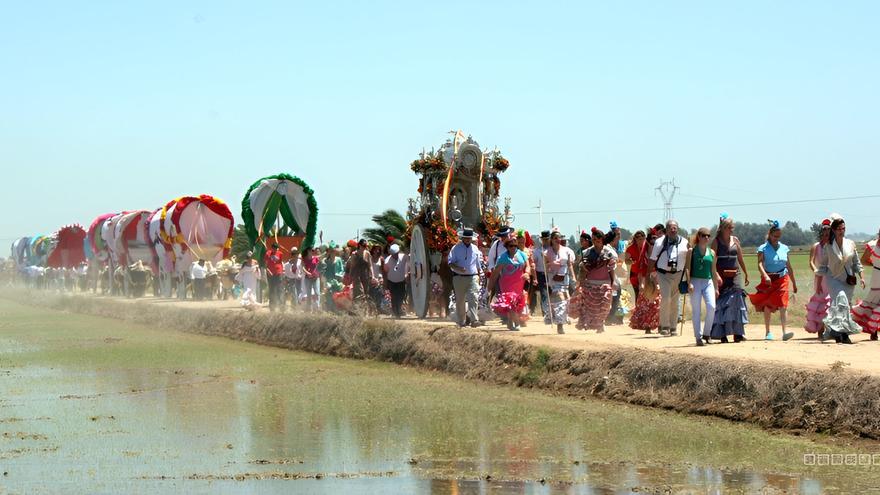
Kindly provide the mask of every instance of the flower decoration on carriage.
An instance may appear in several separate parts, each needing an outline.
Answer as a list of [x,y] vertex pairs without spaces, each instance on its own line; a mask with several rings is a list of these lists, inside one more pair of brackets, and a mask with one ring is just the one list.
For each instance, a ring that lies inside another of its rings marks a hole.
[[458,233],[456,229],[448,225],[444,226],[442,220],[434,220],[432,224],[426,239],[429,249],[441,253],[452,248],[458,241]]
[[503,223],[503,221],[494,209],[488,209],[484,214],[482,219],[477,226],[476,230],[480,233],[482,238],[489,239],[493,238],[495,234],[499,230]]
[[491,153],[490,158],[490,162],[491,168],[498,172],[505,172],[509,168],[510,164],[508,160],[496,149]]
[[411,170],[416,173],[423,174],[431,172],[445,172],[448,168],[441,155],[432,153],[428,154],[424,154],[412,162],[410,166]]

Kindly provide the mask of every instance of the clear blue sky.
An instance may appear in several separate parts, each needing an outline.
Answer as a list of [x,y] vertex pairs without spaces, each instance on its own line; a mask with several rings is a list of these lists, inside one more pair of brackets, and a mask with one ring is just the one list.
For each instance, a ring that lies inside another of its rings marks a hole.
[[[661,208],[653,189],[663,179],[675,178],[681,189],[675,205],[682,206],[878,194],[880,143],[880,34],[880,2],[578,2],[543,4],[520,2],[260,2],[5,2],[0,13],[0,158],[3,170],[1,239],[50,232],[71,221],[86,224],[100,213],[130,209],[154,209],[177,195],[211,193],[229,202],[238,216],[243,193],[255,179],[281,170],[300,176],[316,189],[325,239],[343,240],[370,223],[368,215],[391,207],[403,210],[418,184],[407,165],[423,147],[440,146],[450,129],[463,129],[486,147],[499,146],[513,164],[503,178],[502,195],[512,197],[518,225],[538,231],[537,215],[526,215],[541,197],[547,211]],[[847,217],[850,231],[877,232],[880,199],[767,207],[723,207],[677,212],[685,227],[714,223],[723,209],[739,220],[794,219],[806,225],[836,210]],[[546,215],[568,232],[617,219],[624,227],[639,228],[660,218],[660,212]]]

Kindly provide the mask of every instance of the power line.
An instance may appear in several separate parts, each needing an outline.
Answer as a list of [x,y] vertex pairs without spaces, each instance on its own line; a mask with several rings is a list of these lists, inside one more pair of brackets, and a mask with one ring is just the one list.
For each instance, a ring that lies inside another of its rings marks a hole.
[[[880,198],[880,195],[865,195],[863,196],[858,196],[796,200],[756,202],[744,203],[735,203],[691,206],[677,206],[676,210],[688,210],[703,209],[723,207],[727,208],[732,207],[764,206],[773,205],[783,205],[813,203],[822,202],[839,201]],[[652,208],[614,209],[588,210],[554,211],[545,211],[544,214],[553,214],[557,215],[574,214],[613,213],[652,212],[665,210],[665,207],[654,207]],[[517,212],[516,215],[534,215],[534,212]]]

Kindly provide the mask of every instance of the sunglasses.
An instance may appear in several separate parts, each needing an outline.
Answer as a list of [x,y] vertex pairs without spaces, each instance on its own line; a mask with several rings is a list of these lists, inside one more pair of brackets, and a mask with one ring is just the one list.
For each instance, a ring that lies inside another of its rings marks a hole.
[[699,234],[699,238],[709,238],[710,236],[710,234]]

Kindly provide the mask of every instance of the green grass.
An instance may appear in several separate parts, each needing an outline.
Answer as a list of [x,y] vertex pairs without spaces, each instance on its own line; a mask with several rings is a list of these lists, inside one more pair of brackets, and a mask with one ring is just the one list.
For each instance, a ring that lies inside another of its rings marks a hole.
[[544,348],[538,348],[532,361],[528,371],[522,374],[517,376],[518,385],[523,386],[531,386],[536,384],[543,373],[545,373],[551,356],[549,351]]

